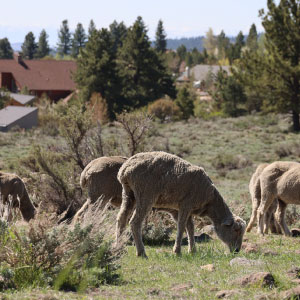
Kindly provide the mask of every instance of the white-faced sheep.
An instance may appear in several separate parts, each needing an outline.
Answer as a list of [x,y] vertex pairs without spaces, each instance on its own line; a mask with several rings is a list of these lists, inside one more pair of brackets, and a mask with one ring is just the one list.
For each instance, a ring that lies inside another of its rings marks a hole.
[[260,176],[261,196],[261,202],[258,211],[258,233],[263,234],[263,229],[265,213],[276,198],[278,199],[278,207],[275,213],[275,218],[280,227],[282,232],[287,236],[291,235],[291,232],[285,222],[285,211],[288,204],[300,204],[300,164],[293,162],[283,162],[279,161],[271,164],[264,169]]
[[[118,171],[122,165],[127,159],[126,157],[116,156],[111,156],[109,157],[101,157],[90,162],[85,168],[81,174],[80,183],[82,189],[87,188],[88,192],[88,198],[87,200],[76,214],[73,219],[72,223],[74,224],[78,222],[81,216],[91,203],[95,203],[99,199],[101,202],[102,209],[110,201],[113,206],[120,207],[122,202],[122,186],[117,178]],[[188,236],[194,236],[194,228],[192,219],[189,217],[186,228]],[[176,210],[168,209],[159,209],[159,211],[163,211],[169,213],[175,221],[177,221],[178,213]],[[132,203],[131,210],[132,212],[135,207],[135,203]]]
[[[256,221],[258,208],[260,204],[261,196],[260,180],[260,176],[262,172],[269,164],[265,163],[259,165],[254,173],[251,178],[249,185],[249,191],[251,196],[252,204],[252,212],[250,220],[246,229],[247,232],[250,232],[254,225]],[[264,233],[268,232],[269,227],[271,228],[271,232],[276,233],[280,233],[281,231],[279,226],[275,220],[274,217],[274,213],[276,210],[278,203],[277,199],[275,199],[275,200],[271,205],[268,210],[267,210],[265,219],[266,223],[264,225]]]
[[35,206],[33,204],[30,199],[24,183],[20,177],[15,174],[6,173],[0,172],[0,192],[2,196],[3,200],[3,204],[8,204],[9,201],[8,198],[10,194],[12,197],[12,208],[19,208],[24,219],[27,222],[35,216],[36,210]]
[[[181,242],[183,233],[188,220],[192,215],[207,216],[211,219],[215,227],[218,237],[229,247],[230,251],[239,251],[241,247],[244,231],[245,233],[245,222],[240,218],[233,215],[216,188],[202,167],[195,166],[176,156],[163,152],[149,152],[147,153],[139,153],[128,159],[121,167],[118,174],[118,179],[122,185],[122,204],[117,218],[116,241],[118,243],[119,238],[125,228],[133,201],[136,207],[130,222],[138,256],[146,256],[141,233],[142,223],[146,216],[150,211],[152,207],[166,209],[178,210],[177,235],[173,251],[178,254],[181,252]],[[189,250],[193,249],[194,240],[194,236],[189,236]]]

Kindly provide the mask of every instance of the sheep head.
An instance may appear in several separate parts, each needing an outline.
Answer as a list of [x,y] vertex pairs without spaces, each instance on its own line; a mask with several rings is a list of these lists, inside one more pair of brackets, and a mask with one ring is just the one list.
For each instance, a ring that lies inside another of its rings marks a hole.
[[217,228],[216,229],[217,234],[220,239],[228,246],[230,251],[233,252],[238,252],[240,251],[246,226],[246,222],[239,217],[238,216],[234,216],[231,218],[226,220]]

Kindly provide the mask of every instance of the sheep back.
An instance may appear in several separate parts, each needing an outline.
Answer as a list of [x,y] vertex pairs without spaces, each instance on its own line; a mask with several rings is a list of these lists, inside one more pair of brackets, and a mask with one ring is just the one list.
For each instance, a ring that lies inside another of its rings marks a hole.
[[186,161],[174,155],[164,152],[148,152],[137,154],[130,158],[123,164],[118,173],[118,180],[124,185],[128,185],[134,192],[137,196],[146,194],[155,198],[154,208],[170,208],[178,210],[180,207],[185,206],[193,210],[201,209],[205,201],[209,200],[214,189],[211,180],[205,172],[203,168],[193,165]]

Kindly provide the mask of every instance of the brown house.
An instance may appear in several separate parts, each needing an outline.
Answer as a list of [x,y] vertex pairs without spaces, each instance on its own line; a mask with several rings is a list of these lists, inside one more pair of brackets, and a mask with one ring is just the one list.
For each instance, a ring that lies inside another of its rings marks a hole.
[[0,88],[5,87],[12,92],[18,92],[25,87],[29,90],[30,94],[39,97],[43,94],[47,94],[49,98],[55,101],[66,97],[76,89],[75,83],[72,79],[72,74],[76,69],[76,61],[42,60],[23,60],[19,54],[15,54],[13,59],[0,59]]

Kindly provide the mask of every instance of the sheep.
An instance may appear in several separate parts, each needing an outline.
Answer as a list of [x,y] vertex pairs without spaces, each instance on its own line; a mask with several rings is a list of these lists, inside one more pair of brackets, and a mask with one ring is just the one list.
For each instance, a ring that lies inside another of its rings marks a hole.
[[13,208],[19,208],[21,212],[23,219],[28,222],[33,219],[36,213],[36,209],[30,199],[26,188],[24,183],[20,177],[15,174],[0,172],[0,192],[3,198],[3,204],[9,204],[8,196],[11,195],[12,197],[12,202],[11,204]]
[[[262,172],[269,164],[265,163],[259,165],[258,166],[255,172],[252,176],[249,185],[249,191],[251,196],[252,204],[252,214],[248,225],[246,229],[246,232],[250,232],[253,227],[257,217],[257,211],[260,204],[261,193],[260,186],[260,177],[259,177]],[[276,210],[278,203],[277,199],[275,199],[275,200],[271,205],[266,214],[266,222],[264,225],[264,232],[267,233],[268,231],[269,226],[271,227],[271,231],[274,233],[281,233],[280,227],[274,219],[274,213]]]
[[[79,221],[80,217],[91,203],[95,203],[99,199],[101,199],[101,207],[103,208],[110,200],[112,205],[119,208],[122,202],[122,187],[120,183],[117,179],[117,175],[120,168],[127,159],[126,157],[116,156],[111,156],[109,157],[102,157],[92,160],[85,168],[82,172],[80,178],[80,185],[82,189],[87,188],[88,190],[88,198],[87,200],[75,215],[72,222],[73,225]],[[189,218],[186,229],[188,236],[194,236],[194,228],[192,219]],[[159,209],[156,211],[163,211],[169,213],[175,221],[177,221],[178,213],[176,210],[166,209]],[[134,208],[134,204],[133,202],[132,211]]]
[[[195,166],[184,160],[174,155],[164,152],[146,152],[134,155],[123,164],[118,173],[118,179],[122,185],[122,203],[121,208],[117,217],[116,236],[116,244],[119,244],[119,239],[126,226],[128,217],[131,213],[133,203],[135,203],[135,210],[130,220],[131,229],[134,239],[137,251],[137,256],[147,257],[142,240],[141,229],[142,223],[151,208],[170,209],[178,211],[177,230],[177,235],[173,251],[176,255],[181,253],[181,243],[183,232],[188,220],[192,218],[192,215],[207,216],[211,219],[214,225],[218,236],[229,248],[231,252],[240,250],[245,229],[245,223],[241,218],[234,216],[203,168]],[[194,236],[188,236],[189,240],[189,253],[194,248]]]
[[278,161],[271,164],[264,169],[260,176],[261,200],[258,210],[258,233],[262,235],[264,234],[263,230],[264,216],[265,213],[276,198],[278,198],[278,207],[275,213],[275,218],[279,225],[281,230],[286,236],[290,236],[291,232],[285,222],[285,211],[288,204],[300,204],[300,165],[295,162],[284,162]]

